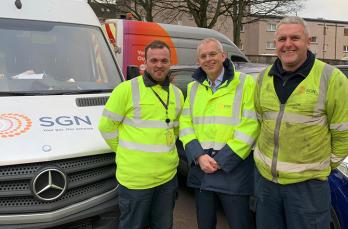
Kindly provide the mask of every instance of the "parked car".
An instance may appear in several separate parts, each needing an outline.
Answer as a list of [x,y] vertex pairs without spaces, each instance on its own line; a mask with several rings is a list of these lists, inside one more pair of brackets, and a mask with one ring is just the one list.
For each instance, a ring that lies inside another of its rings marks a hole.
[[339,69],[348,77],[348,65],[337,65],[335,66]]
[[332,229],[348,229],[348,158],[346,158],[337,169],[333,170],[329,178],[329,182],[331,190],[331,197],[332,207],[331,211],[332,219]]
[[[332,221],[332,229],[348,229],[348,158],[346,158],[337,169],[333,170],[329,178],[329,182],[331,190],[331,197],[332,207],[331,211]],[[348,77],[348,65],[337,65],[336,67],[339,69]]]

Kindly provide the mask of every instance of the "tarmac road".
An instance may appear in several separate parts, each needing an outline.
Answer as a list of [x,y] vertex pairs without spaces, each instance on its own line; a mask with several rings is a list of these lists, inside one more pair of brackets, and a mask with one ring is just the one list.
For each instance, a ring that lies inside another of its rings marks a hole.
[[[174,213],[174,224],[173,229],[196,229],[198,228],[196,219],[196,215],[194,195],[194,191],[185,185],[185,177],[179,176],[179,194],[178,199],[175,206]],[[216,229],[228,229],[228,224],[223,214],[220,210],[217,215],[218,221]]]

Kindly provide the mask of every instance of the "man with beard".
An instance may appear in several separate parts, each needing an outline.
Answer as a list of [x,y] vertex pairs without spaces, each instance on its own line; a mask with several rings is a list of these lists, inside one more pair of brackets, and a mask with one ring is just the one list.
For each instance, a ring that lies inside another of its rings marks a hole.
[[178,183],[176,175],[179,158],[175,145],[175,141],[178,135],[178,121],[183,102],[183,96],[180,90],[170,83],[168,74],[171,65],[170,58],[170,49],[166,43],[157,40],[150,43],[145,49],[145,63],[146,69],[143,75],[122,83],[115,88],[106,104],[99,126],[102,135],[106,141],[116,154],[116,177],[120,185],[119,190],[119,204],[121,213],[119,225],[119,229],[143,229],[147,224],[152,229],[171,229],[173,222],[173,211]]

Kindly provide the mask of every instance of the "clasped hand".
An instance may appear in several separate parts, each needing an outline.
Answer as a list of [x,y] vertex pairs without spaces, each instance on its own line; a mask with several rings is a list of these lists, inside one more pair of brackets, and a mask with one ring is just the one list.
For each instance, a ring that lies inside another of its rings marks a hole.
[[206,173],[212,173],[216,172],[220,168],[217,162],[210,156],[206,154],[202,155],[197,158],[197,161],[201,169]]

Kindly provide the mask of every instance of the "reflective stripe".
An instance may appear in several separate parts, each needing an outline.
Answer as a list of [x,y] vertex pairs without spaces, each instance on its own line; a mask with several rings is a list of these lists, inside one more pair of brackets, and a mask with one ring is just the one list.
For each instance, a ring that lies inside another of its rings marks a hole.
[[[322,126],[327,124],[327,121],[326,116],[317,117],[313,117],[296,114],[288,113],[284,113],[282,120],[282,121],[287,122],[302,124],[313,125],[322,125]],[[276,120],[278,116],[279,113],[277,112],[264,112],[263,115],[262,119],[265,120]]]
[[220,150],[226,145],[226,143],[222,143],[210,142],[200,142],[201,145],[203,149],[207,149]]
[[182,108],[182,106],[180,96],[180,91],[177,87],[173,85],[174,93],[176,101],[176,116],[177,118],[180,113]]
[[273,154],[271,171],[272,173],[272,181],[277,183],[278,182],[277,173],[276,174],[277,169],[277,165],[279,148],[280,147],[279,144],[280,132],[281,122],[284,115],[285,108],[285,104],[281,104],[280,107],[280,111],[276,119],[275,127],[274,132],[274,147]]
[[243,91],[244,84],[246,77],[247,76],[243,73],[240,73],[239,78],[240,82],[237,87],[236,90],[234,100],[233,102],[232,113],[233,111],[232,116],[236,121],[238,118],[238,124],[240,121],[241,107]]
[[334,69],[333,67],[327,64],[325,64],[324,68],[321,75],[320,81],[319,94],[317,103],[316,107],[314,111],[314,115],[319,115],[325,113],[325,104],[327,93],[328,86],[328,82],[331,76]]
[[188,108],[184,108],[182,111],[181,115],[186,115],[184,116],[190,115],[190,109]]
[[[142,120],[141,117],[140,96],[140,92],[138,80],[139,79],[135,78],[131,80],[132,90],[132,98],[134,110],[134,118],[130,119],[126,117],[123,121],[123,124],[129,125],[134,127],[145,128],[169,128],[178,127],[179,124],[178,121],[170,122],[169,125],[163,120]],[[180,92],[178,88],[174,87],[174,94],[176,98],[176,117],[180,113],[181,107]]]
[[[257,95],[260,99],[260,93],[263,80],[264,76],[265,78],[266,71],[269,69],[267,68],[264,69],[260,72],[258,77],[257,80],[258,85],[257,86],[257,91],[254,93],[257,93]],[[257,120],[262,121],[263,119],[263,115],[259,113],[257,113],[256,112]]]
[[114,121],[122,122],[122,121],[124,118],[124,116],[121,116],[110,111],[106,109],[104,109],[102,115],[108,118],[113,120]]
[[331,162],[336,163],[337,163],[345,159],[345,157],[340,157],[336,155],[332,154],[331,155]]
[[141,117],[140,99],[140,93],[139,88],[138,77],[131,80],[132,94],[132,98],[134,110],[134,119],[140,119]]
[[243,117],[255,120],[257,120],[257,117],[256,112],[249,110],[244,110],[243,113]]
[[343,131],[347,131],[348,129],[348,122],[345,123],[333,124],[330,125],[330,130]]
[[[269,68],[267,68],[263,69],[259,74],[258,79],[258,90],[259,88],[258,92],[260,93],[260,90],[262,85],[263,79],[265,76],[266,72],[268,69]],[[269,69],[270,67],[271,67],[270,65]]]
[[141,152],[158,153],[165,153],[169,152],[173,150],[175,146],[175,144],[169,145],[171,146],[165,145],[160,145],[150,144],[152,145],[147,144],[143,144],[131,142],[123,141],[124,140],[119,140],[119,146],[129,149],[134,150],[143,151]]
[[193,128],[187,128],[180,130],[179,136],[182,137],[190,134],[194,134],[195,133]]
[[[315,163],[303,164],[298,164],[285,162],[277,161],[277,170],[279,171],[293,173],[297,173],[304,172],[310,170],[316,170],[321,171],[329,167],[330,165],[330,160],[326,160],[324,161]],[[254,152],[254,157],[261,161],[265,164],[270,168],[272,163],[271,159],[262,154],[258,148],[256,148]]]
[[116,132],[101,132],[102,135],[105,140],[108,140],[117,138],[119,134],[118,130],[114,131]]
[[253,137],[249,136],[244,133],[239,131],[235,131],[234,134],[235,139],[242,141],[249,144],[249,145],[253,145],[255,141],[255,139]]
[[191,88],[190,95],[190,111],[192,117],[193,114],[193,108],[196,95],[199,84],[199,83],[195,81]]
[[194,117],[192,120],[193,124],[216,124],[231,125],[235,125],[239,123],[240,121],[240,120],[236,118],[217,116],[205,116],[201,117]]
[[150,120],[132,119],[126,118],[123,120],[123,124],[124,124],[139,128],[160,128],[167,129],[168,127],[171,128],[178,126],[178,122],[170,122],[169,125],[163,120],[159,121],[160,120]]

